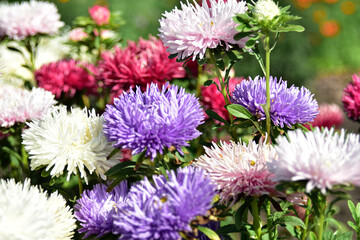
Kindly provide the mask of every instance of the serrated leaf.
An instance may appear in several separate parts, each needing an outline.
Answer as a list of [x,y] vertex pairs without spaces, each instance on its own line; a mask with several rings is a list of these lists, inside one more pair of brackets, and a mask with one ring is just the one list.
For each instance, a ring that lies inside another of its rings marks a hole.
[[246,108],[238,104],[231,104],[227,106],[227,110],[234,116],[240,118],[247,119],[251,119],[253,116]]
[[197,226],[198,230],[199,230],[205,234],[210,240],[221,240],[217,233],[214,231],[206,227],[201,226]]

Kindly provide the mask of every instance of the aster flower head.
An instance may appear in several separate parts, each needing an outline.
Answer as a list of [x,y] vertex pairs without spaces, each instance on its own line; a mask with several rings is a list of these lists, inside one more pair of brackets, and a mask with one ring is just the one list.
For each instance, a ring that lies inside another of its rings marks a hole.
[[59,106],[49,110],[42,120],[35,120],[28,124],[29,128],[24,131],[22,135],[25,150],[29,153],[31,162],[30,166],[32,170],[45,166],[48,172],[51,168],[50,175],[57,177],[63,174],[66,168],[68,181],[72,173],[77,175],[78,171],[87,184],[87,177],[86,168],[90,173],[94,172],[99,175],[102,179],[106,179],[105,172],[111,167],[117,164],[118,154],[107,160],[107,158],[114,148],[107,141],[103,131],[103,117],[96,114],[93,108],[90,112],[86,109],[72,108],[70,113],[67,112],[66,106]]
[[11,4],[5,3],[0,4],[0,36],[7,36],[12,39],[21,40],[29,36],[33,36],[39,34],[45,34],[52,35],[57,34],[59,30],[65,24],[60,21],[60,16],[54,3],[44,2],[31,0],[28,2],[15,3]]
[[110,12],[108,8],[102,6],[96,5],[89,9],[89,13],[92,20],[93,19],[97,25],[102,26],[100,25],[105,25],[109,24],[110,16]]
[[74,208],[75,210],[75,215],[76,219],[80,222],[81,228],[79,229],[79,233],[86,233],[84,237],[85,239],[91,235],[96,234],[98,239],[99,238],[106,234],[111,233],[113,229],[113,217],[125,204],[127,198],[128,190],[127,181],[123,181],[110,192],[107,192],[107,186],[104,184],[95,184],[92,190],[85,190],[81,197],[77,202]]
[[54,105],[56,104],[55,97],[52,93],[40,88],[33,88],[31,91],[26,89],[10,85],[5,84],[0,86],[0,127],[10,127],[17,123],[23,123],[29,120],[37,119],[41,119],[44,114]]
[[127,91],[130,87],[141,86],[142,90],[145,90],[147,85],[153,82],[162,85],[175,78],[184,78],[186,73],[181,63],[178,62],[174,59],[168,59],[169,54],[161,41],[151,36],[149,40],[140,39],[137,43],[130,41],[128,42],[128,46],[122,49],[115,47],[115,53],[108,52],[102,53],[102,58],[99,62],[99,71],[97,77],[100,81],[104,83],[105,87],[110,88],[114,95],[120,95],[123,91]]
[[253,8],[254,15],[257,19],[262,20],[271,20],[276,16],[280,15],[281,13],[279,7],[271,0],[258,0],[255,5],[254,10]]
[[26,179],[24,183],[15,183],[14,179],[6,180],[0,179],[0,239],[13,239],[44,240],[50,239],[59,240],[68,240],[72,239],[76,226],[74,217],[70,208],[66,204],[66,200],[59,194],[55,192],[48,196],[47,193],[35,186],[30,186],[30,179]]
[[346,135],[344,128],[339,132],[335,132],[334,129],[325,129],[322,133],[319,128],[315,128],[314,131],[304,133],[300,130],[288,132],[290,143],[284,135],[277,138],[277,145],[275,147],[279,158],[274,158],[269,164],[269,170],[274,173],[276,181],[307,181],[306,186],[306,191],[310,192],[315,188],[320,190],[325,194],[327,189],[331,189],[333,186],[341,184],[349,184],[360,185],[360,178],[359,174],[360,168],[360,139],[359,135],[351,133]]
[[129,93],[125,92],[117,98],[114,99],[114,105],[107,105],[104,115],[105,121],[104,128],[104,132],[110,142],[113,142],[113,146],[117,148],[122,148],[131,149],[134,155],[146,150],[146,155],[153,159],[156,157],[157,153],[163,153],[163,149],[173,146],[181,153],[181,147],[188,146],[187,142],[197,137],[202,134],[195,128],[203,123],[204,117],[198,101],[194,95],[186,93],[184,88],[179,88],[174,85],[168,88],[164,85],[160,91],[157,84],[152,84],[147,87],[145,92],[141,91],[140,87],[136,87],[136,91],[130,89]]
[[191,231],[190,222],[198,216],[203,215],[212,207],[212,200],[216,193],[215,188],[211,183],[207,174],[203,170],[191,167],[186,167],[182,169],[178,169],[176,173],[173,170],[168,173],[169,180],[167,181],[165,176],[153,176],[154,185],[147,178],[131,188],[128,197],[127,205],[123,209],[119,211],[115,218],[116,233],[121,235],[120,239],[180,239],[179,231]]
[[172,54],[176,54],[178,59],[184,59],[190,57],[194,60],[198,57],[201,59],[203,58],[207,49],[213,49],[223,45],[228,51],[234,44],[244,48],[246,40],[241,40],[237,41],[233,39],[237,32],[235,28],[237,25],[232,18],[237,14],[241,14],[245,13],[247,9],[246,2],[234,0],[222,1],[210,0],[208,5],[207,0],[203,0],[201,7],[198,3],[190,4],[188,0],[185,4],[181,2],[181,9],[176,8],[169,12],[165,12],[160,20],[159,36],[167,48],[168,46],[168,52]]
[[[336,104],[328,104],[324,103],[326,104],[320,104],[319,109],[319,113],[312,123],[310,122],[312,126],[313,127],[317,127],[321,128],[322,127],[331,129],[330,128],[334,126],[336,127],[334,128],[339,128],[341,124],[342,124],[344,119],[344,115],[341,108]],[[309,129],[311,128],[307,125],[304,125]]]
[[72,29],[69,33],[69,39],[74,42],[82,41],[83,40],[89,37],[89,35],[83,30],[85,29],[79,28],[76,28]]
[[[280,79],[278,82],[276,78],[270,77],[270,96],[271,100],[270,113],[270,118],[275,125],[283,128],[286,125],[290,127],[295,124],[300,123],[300,124],[310,122],[318,115],[318,104],[309,90],[304,87],[299,88],[294,86],[287,88],[287,82]],[[266,117],[265,113],[261,105],[266,103],[266,82],[265,77],[261,78],[258,76],[253,80],[245,80],[235,87],[235,89],[232,93],[231,100],[233,103],[241,105],[250,111],[253,115],[257,116],[259,121],[264,120]]]
[[267,170],[267,163],[270,158],[275,158],[276,156],[275,150],[270,145],[264,144],[261,140],[258,144],[252,141],[247,145],[244,143],[236,143],[232,141],[228,143],[221,141],[219,145],[214,142],[211,148],[204,147],[205,149],[205,154],[201,156],[196,160],[195,165],[207,171],[220,192],[220,198],[221,202],[232,203],[236,201],[239,196],[259,196],[269,194],[276,194],[275,187],[276,182],[273,179],[273,175]]
[[[220,115],[223,119],[229,120],[229,117],[228,112],[224,106],[225,106],[225,101],[222,94],[217,88],[215,84],[206,87],[204,86],[201,87],[201,103],[204,105],[205,109],[209,109],[215,112]],[[234,91],[236,85],[241,83],[241,81],[245,79],[243,78],[230,78],[229,81],[229,90],[230,92]],[[213,80],[219,85],[219,81],[217,77]]]
[[344,93],[342,97],[342,100],[344,107],[346,113],[349,118],[355,121],[359,121],[360,119],[360,76],[355,74],[352,77],[353,82],[350,82],[344,90]]
[[95,93],[97,88],[97,84],[94,75],[96,71],[95,66],[91,64],[70,59],[71,60],[62,60],[44,65],[34,73],[38,86],[43,88],[53,93],[58,98],[63,94],[69,97],[73,97],[77,91],[85,90],[90,93]]

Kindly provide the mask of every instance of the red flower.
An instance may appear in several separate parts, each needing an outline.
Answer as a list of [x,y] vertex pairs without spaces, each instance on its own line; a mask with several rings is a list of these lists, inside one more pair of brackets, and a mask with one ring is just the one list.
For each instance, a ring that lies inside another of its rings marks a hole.
[[161,41],[151,36],[149,40],[140,39],[138,43],[131,41],[128,42],[128,47],[122,49],[115,47],[115,53],[108,52],[102,53],[102,58],[99,62],[99,71],[97,76],[100,81],[103,81],[104,86],[110,88],[113,96],[118,96],[124,91],[128,91],[130,87],[141,86],[142,90],[145,90],[147,85],[153,82],[158,84],[159,86],[175,78],[181,78],[185,77],[185,71],[181,64],[174,59],[168,59],[169,54]]
[[[344,115],[341,109],[338,105],[334,104],[321,104],[319,107],[319,113],[315,119],[311,123],[313,127],[320,127],[329,128],[329,129],[334,126],[336,127],[334,128],[339,128],[341,124],[342,124],[344,119]],[[306,124],[305,126],[310,130],[310,126]]]
[[[205,108],[205,109],[209,109],[215,112],[220,115],[223,119],[229,120],[229,117],[228,112],[225,108],[225,101],[223,96],[221,92],[219,92],[215,84],[213,84],[207,87],[201,87],[201,101]],[[235,91],[234,90],[236,85],[240,83],[245,78],[230,78],[229,83],[229,92]],[[213,80],[219,85],[219,81],[217,77]]]
[[97,86],[95,78],[93,75],[96,71],[95,66],[90,64],[76,61],[72,59],[70,60],[62,60],[43,65],[40,69],[35,72],[35,78],[38,84],[38,86],[53,93],[58,99],[63,92],[66,96],[73,97],[77,91],[85,90],[89,93],[96,93]]
[[348,117],[353,120],[358,121],[360,116],[360,77],[355,74],[352,76],[353,82],[350,82],[344,90],[344,93],[342,97],[342,101],[344,105],[345,112],[346,112]]
[[89,11],[90,17],[94,20],[96,24],[100,26],[109,24],[110,16],[110,12],[108,8],[97,5],[96,5],[89,9]]

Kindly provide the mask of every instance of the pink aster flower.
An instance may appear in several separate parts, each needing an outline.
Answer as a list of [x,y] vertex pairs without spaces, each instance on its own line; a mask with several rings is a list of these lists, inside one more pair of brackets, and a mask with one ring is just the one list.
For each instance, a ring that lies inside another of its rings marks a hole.
[[0,127],[10,127],[17,123],[23,123],[30,120],[41,119],[42,117],[56,102],[52,93],[40,88],[33,88],[31,91],[26,89],[21,88],[10,85],[2,85],[0,88]]
[[289,136],[281,136],[276,139],[277,144],[275,147],[278,157],[273,159],[268,163],[269,169],[274,175],[274,179],[278,181],[306,181],[306,192],[310,192],[314,189],[319,189],[323,194],[334,186],[338,185],[349,184],[360,185],[360,136],[352,133],[346,134],[344,129],[339,132],[335,132],[334,128],[326,129],[322,132],[316,127],[313,131],[304,133],[300,130],[291,131],[286,134]]
[[181,3],[181,10],[176,8],[169,12],[165,12],[160,20],[159,36],[171,54],[176,54],[178,59],[184,59],[191,56],[194,61],[198,55],[200,59],[204,57],[207,48],[213,49],[220,45],[225,46],[227,50],[233,46],[230,45],[238,45],[243,48],[246,41],[242,39],[238,41],[234,40],[234,37],[237,32],[235,28],[237,25],[232,19],[235,15],[244,13],[247,9],[246,2],[234,0],[223,1],[209,0],[203,0],[202,6],[195,2],[191,5],[187,0],[187,4]]
[[89,36],[82,28],[76,28],[72,30],[69,33],[69,38],[70,40],[75,42],[83,40],[86,38],[90,37]]
[[253,140],[247,145],[244,143],[236,143],[231,141],[230,143],[220,142],[219,146],[214,142],[212,148],[205,147],[206,154],[202,155],[196,160],[195,165],[200,167],[209,172],[211,178],[217,186],[217,189],[220,190],[220,200],[225,203],[234,202],[238,199],[239,196],[259,196],[267,194],[276,194],[275,185],[276,184],[273,180],[273,176],[267,169],[267,165],[268,159],[277,157],[275,151],[270,145],[265,145],[262,141],[257,145]]
[[72,59],[68,60],[62,60],[43,65],[39,70],[35,71],[35,78],[39,86],[55,94],[58,99],[62,93],[66,96],[73,97],[77,91],[85,90],[89,93],[95,93],[97,88],[97,84],[94,75],[96,71],[95,66],[91,64],[77,61]]
[[[201,103],[204,105],[205,109],[209,109],[215,112],[220,115],[223,119],[229,120],[229,117],[228,112],[225,108],[225,102],[224,98],[222,94],[217,88],[215,84],[206,87],[204,86],[201,87]],[[240,83],[244,78],[230,78],[229,83],[229,91],[232,92],[234,91],[236,85]],[[215,78],[214,81],[218,84],[220,84],[218,78]]]
[[355,74],[352,76],[353,82],[350,82],[344,90],[344,93],[342,97],[342,101],[344,105],[345,112],[346,112],[348,117],[353,120],[358,121],[360,117],[360,76],[359,76]]
[[[321,104],[319,107],[319,113],[312,123],[310,122],[313,127],[317,127],[322,128],[320,127],[329,128],[335,126],[335,128],[339,128],[341,124],[342,124],[344,119],[344,115],[341,109],[338,105],[334,104]],[[309,129],[310,129],[309,125],[304,125]]]
[[96,24],[100,26],[102,25],[106,25],[109,23],[110,17],[110,12],[108,8],[97,5],[96,5],[89,9],[89,11],[90,17],[94,20]]
[[19,40],[23,39],[29,36],[33,36],[37,34],[47,34],[52,35],[57,33],[60,27],[64,26],[64,23],[60,21],[60,16],[54,3],[44,2],[40,2],[33,0],[29,2],[14,3],[12,4],[4,3],[0,4],[0,36],[7,36],[12,39]]
[[147,85],[151,83],[151,82],[156,83],[160,86],[175,78],[181,78],[185,77],[185,70],[182,66],[182,63],[176,62],[176,60],[167,58],[169,55],[166,50],[161,41],[151,36],[149,40],[140,39],[137,44],[130,40],[127,47],[122,49],[115,47],[115,53],[108,52],[102,53],[102,58],[99,62],[99,66],[98,79],[104,83],[105,87],[111,88],[112,93],[117,96],[121,94],[124,90],[127,91],[130,87],[141,86],[142,90],[145,90]]

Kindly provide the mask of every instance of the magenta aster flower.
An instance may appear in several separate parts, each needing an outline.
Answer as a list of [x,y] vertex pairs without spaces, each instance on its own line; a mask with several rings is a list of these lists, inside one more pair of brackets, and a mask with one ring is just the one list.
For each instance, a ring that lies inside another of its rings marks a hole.
[[97,5],[96,5],[89,9],[89,13],[92,20],[93,19],[97,25],[102,26],[100,25],[105,25],[109,24],[110,16],[110,12],[108,8]]
[[89,63],[79,62],[75,60],[71,59],[72,60],[62,60],[43,65],[42,67],[35,72],[35,78],[39,86],[53,93],[58,98],[63,94],[68,97],[73,97],[77,91],[85,90],[89,93],[96,93],[97,85],[95,78],[93,75],[96,71],[95,66]]
[[99,63],[99,71],[98,78],[103,81],[105,86],[112,89],[110,90],[117,96],[121,94],[124,90],[126,91],[131,87],[140,86],[142,90],[145,90],[147,85],[153,82],[162,85],[175,78],[181,78],[185,77],[185,70],[182,66],[182,63],[178,63],[175,59],[169,59],[166,50],[161,41],[151,36],[149,40],[140,39],[138,43],[130,41],[128,43],[128,47],[123,49],[115,48],[115,53],[106,52],[102,54],[102,59]]
[[26,89],[21,88],[9,85],[2,85],[0,88],[0,127],[10,127],[17,123],[23,123],[30,120],[41,119],[42,117],[56,102],[54,99],[55,96],[50,92],[40,88],[33,88],[31,91]]
[[184,88],[179,88],[174,85],[168,88],[164,85],[160,91],[156,84],[150,84],[144,94],[138,86],[135,91],[130,89],[129,94],[125,92],[117,98],[114,99],[114,105],[107,105],[104,115],[105,121],[104,128],[104,132],[110,142],[113,142],[113,147],[120,148],[131,149],[134,155],[146,150],[146,155],[154,159],[158,153],[163,153],[163,149],[175,146],[181,153],[181,147],[190,145],[186,142],[198,137],[201,133],[195,128],[203,123],[204,116],[199,103],[195,96],[190,94],[186,93]]
[[29,2],[14,3],[12,4],[4,3],[0,4],[0,36],[7,36],[12,39],[19,40],[23,39],[29,36],[33,36],[37,34],[47,34],[52,35],[57,34],[60,27],[64,26],[64,23],[60,21],[60,16],[54,3],[44,2],[40,2],[33,0]]
[[306,181],[306,191],[309,192],[316,188],[325,194],[327,189],[331,189],[333,186],[341,184],[349,184],[360,185],[360,136],[352,133],[346,134],[343,128],[340,133],[335,132],[334,128],[326,129],[322,132],[317,127],[314,131],[304,133],[300,130],[290,131],[288,134],[289,141],[286,136],[281,136],[276,139],[277,143],[275,147],[278,157],[269,162],[269,170],[275,175],[274,178],[278,181]]
[[234,37],[237,32],[235,28],[237,25],[232,19],[235,15],[244,13],[247,9],[246,2],[234,0],[222,1],[210,0],[208,5],[207,0],[203,0],[202,6],[195,2],[191,5],[188,0],[186,4],[181,2],[181,10],[176,8],[169,12],[165,12],[160,20],[159,36],[171,54],[177,54],[177,59],[184,59],[192,56],[193,61],[198,56],[200,59],[204,57],[206,49],[213,49],[219,46],[225,46],[227,50],[233,46],[230,45],[238,45],[243,48],[246,41],[242,39],[238,41],[234,40]]
[[353,82],[350,82],[344,90],[344,93],[342,97],[342,101],[344,105],[345,112],[346,112],[348,117],[353,120],[358,121],[360,116],[360,76],[359,76],[355,74],[352,76]]
[[[338,105],[334,104],[321,104],[319,107],[319,113],[312,123],[310,122],[313,127],[317,127],[322,128],[320,127],[329,128],[335,126],[335,128],[339,128],[341,124],[342,124],[344,119],[344,115],[341,109]],[[309,125],[304,125],[309,129],[310,129]]]
[[[204,86],[201,87],[201,102],[205,108],[205,109],[209,109],[215,112],[220,115],[223,119],[229,120],[229,117],[228,112],[225,108],[225,101],[223,96],[221,92],[217,89],[216,85],[212,84],[212,85],[206,87]],[[236,85],[240,83],[245,78],[230,78],[229,83],[229,90],[230,92],[234,91]],[[218,85],[220,84],[218,78],[213,79]]]
[[[318,115],[318,104],[309,90],[304,87],[299,88],[294,86],[287,88],[287,82],[280,79],[278,82],[276,78],[270,77],[270,96],[271,100],[270,117],[273,123],[278,126],[283,127],[287,124],[288,128],[297,123],[301,124],[313,121],[313,119]],[[233,103],[240,104],[246,108],[261,121],[266,119],[265,113],[261,105],[266,103],[266,84],[265,77],[261,77],[257,76],[254,80],[245,80],[236,86],[234,91],[232,92],[231,99]]]
[[273,175],[267,170],[267,163],[270,158],[275,158],[276,156],[275,150],[269,145],[264,144],[261,142],[257,145],[253,140],[247,145],[244,143],[236,143],[232,141],[228,143],[224,142],[220,142],[220,146],[213,142],[212,148],[205,147],[205,154],[201,156],[196,160],[195,165],[200,167],[208,172],[212,180],[220,191],[220,200],[225,203],[234,202],[238,199],[239,196],[259,196],[267,194],[276,194],[275,185],[276,183],[273,179]]

